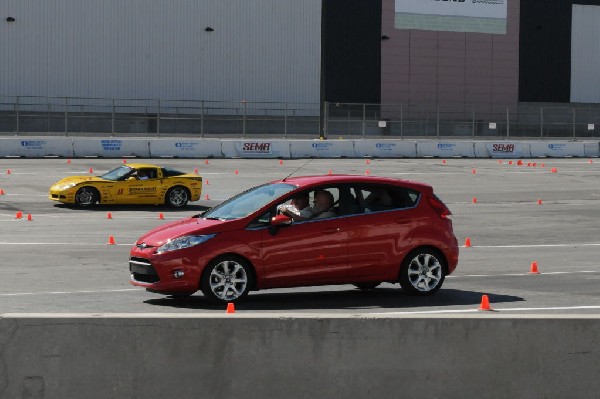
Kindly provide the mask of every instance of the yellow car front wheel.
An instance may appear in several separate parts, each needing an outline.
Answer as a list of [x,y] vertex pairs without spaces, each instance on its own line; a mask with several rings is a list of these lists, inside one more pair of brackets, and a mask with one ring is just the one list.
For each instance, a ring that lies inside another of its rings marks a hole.
[[100,197],[98,192],[95,188],[91,187],[82,187],[76,192],[75,197],[75,202],[78,206],[87,207],[95,205],[99,201]]

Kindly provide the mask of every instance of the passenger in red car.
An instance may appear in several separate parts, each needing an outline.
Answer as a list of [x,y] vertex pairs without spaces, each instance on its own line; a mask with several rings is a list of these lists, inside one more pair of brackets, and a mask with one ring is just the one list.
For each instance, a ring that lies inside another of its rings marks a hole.
[[325,190],[321,190],[314,193],[314,205],[312,209],[312,218],[317,219],[328,218],[336,216],[336,214],[333,208],[334,199],[332,194],[328,191]]

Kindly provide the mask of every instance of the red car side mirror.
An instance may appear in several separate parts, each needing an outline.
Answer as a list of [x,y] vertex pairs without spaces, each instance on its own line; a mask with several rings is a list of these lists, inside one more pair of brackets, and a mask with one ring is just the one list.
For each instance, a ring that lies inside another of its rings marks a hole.
[[289,225],[292,223],[292,219],[289,217],[285,215],[275,215],[271,220],[271,225],[274,226],[280,226]]

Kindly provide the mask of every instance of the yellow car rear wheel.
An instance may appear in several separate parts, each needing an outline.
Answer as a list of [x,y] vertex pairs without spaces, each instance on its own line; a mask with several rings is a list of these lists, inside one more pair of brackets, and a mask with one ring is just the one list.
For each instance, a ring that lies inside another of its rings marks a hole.
[[176,186],[171,188],[167,191],[166,198],[166,203],[173,207],[181,207],[185,206],[188,202],[190,198],[190,194],[187,188],[180,186]]

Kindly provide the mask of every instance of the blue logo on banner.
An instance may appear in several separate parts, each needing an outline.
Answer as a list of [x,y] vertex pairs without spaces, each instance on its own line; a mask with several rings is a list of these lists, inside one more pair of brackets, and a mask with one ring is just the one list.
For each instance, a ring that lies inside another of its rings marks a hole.
[[118,151],[121,149],[122,141],[123,140],[101,140],[101,144],[104,151]]
[[447,143],[438,143],[437,145],[438,149],[442,150],[443,151],[448,151],[453,149],[456,145],[457,144]]
[[175,147],[183,151],[190,151],[195,149],[195,147],[200,143],[194,142],[177,142],[176,144],[175,142]]
[[557,151],[562,151],[566,149],[566,144],[549,144],[548,147],[550,150]]
[[314,143],[313,142],[312,147],[319,151],[325,150],[329,150],[333,145],[332,143]]
[[378,149],[382,151],[391,151],[396,145],[396,143],[378,143],[374,146]]
[[24,147],[29,150],[40,150],[46,145],[46,141],[44,140],[24,140],[22,141],[21,142],[21,146]]

